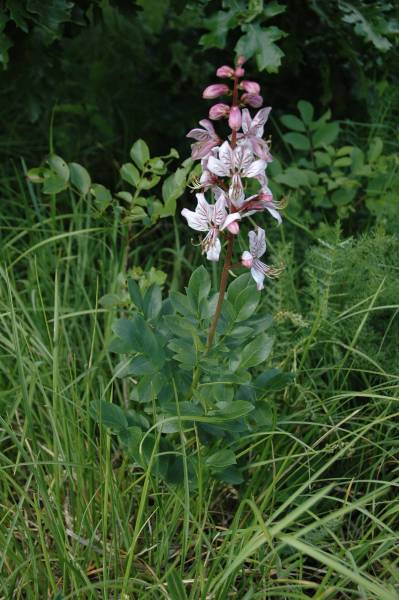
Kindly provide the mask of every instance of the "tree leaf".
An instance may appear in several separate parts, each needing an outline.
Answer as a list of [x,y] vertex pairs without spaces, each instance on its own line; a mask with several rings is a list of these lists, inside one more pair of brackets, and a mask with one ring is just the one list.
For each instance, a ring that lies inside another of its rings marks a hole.
[[242,25],[242,30],[246,32],[238,41],[235,48],[238,55],[242,55],[248,58],[255,56],[259,70],[265,70],[270,73],[277,73],[281,65],[281,60],[285,53],[274,43],[286,35],[286,33],[274,26],[263,28],[257,23],[252,23],[247,25]]

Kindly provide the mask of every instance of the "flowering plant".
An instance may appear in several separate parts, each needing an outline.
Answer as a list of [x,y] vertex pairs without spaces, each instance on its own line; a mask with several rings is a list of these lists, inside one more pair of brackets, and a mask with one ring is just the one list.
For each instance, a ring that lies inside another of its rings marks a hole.
[[[216,75],[221,78],[229,78],[232,82],[232,89],[225,83],[208,85],[203,92],[203,99],[213,99],[223,95],[232,97],[231,105],[219,102],[209,109],[210,120],[227,119],[229,131],[225,141],[217,134],[211,121],[207,119],[200,120],[201,128],[192,129],[186,136],[197,141],[192,144],[192,159],[201,160],[202,173],[195,186],[199,190],[195,212],[185,208],[182,213],[191,229],[207,232],[200,244],[209,261],[218,261],[221,253],[220,235],[225,235],[227,242],[225,258],[222,274],[218,302],[208,338],[208,347],[212,344],[226,289],[228,272],[233,267],[232,258],[235,238],[240,232],[240,220],[266,210],[280,223],[283,203],[274,201],[265,171],[268,163],[272,161],[268,143],[263,139],[264,127],[270,113],[271,107],[261,108],[263,103],[259,83],[245,80],[244,57],[238,57],[235,68],[225,65],[217,69]],[[244,252],[238,265],[249,268],[258,290],[263,290],[265,277],[275,278],[280,270],[265,264],[259,259],[266,251],[265,230],[257,226],[254,231],[249,231],[249,251]],[[259,187],[255,193],[247,197],[245,182],[249,179],[255,179]],[[203,193],[209,190],[215,202],[209,205]],[[260,109],[252,119],[248,107]]]
[[[216,104],[210,108],[210,119],[200,121],[200,126],[187,134],[195,140],[192,146],[193,158],[201,161],[202,173],[195,183],[197,203],[195,210],[183,209],[182,213],[191,228],[202,233],[202,251],[210,261],[218,261],[226,244],[219,293],[212,293],[210,275],[203,265],[192,273],[185,292],[171,291],[165,299],[156,283],[143,292],[133,279],[128,280],[128,289],[133,306],[131,315],[117,320],[112,328],[116,336],[111,343],[110,351],[123,355],[115,370],[115,377],[128,379],[132,392],[126,397],[129,386],[123,386],[126,409],[102,400],[93,403],[93,416],[118,434],[121,444],[137,465],[173,483],[185,481],[195,486],[198,472],[232,483],[241,483],[245,469],[245,452],[236,453],[244,435],[274,426],[275,410],[270,393],[283,389],[291,377],[272,368],[262,369],[272,350],[273,339],[268,331],[272,322],[270,315],[255,315],[265,277],[274,278],[279,270],[260,261],[266,250],[265,230],[259,227],[249,232],[249,249],[243,252],[239,261],[233,262],[234,244],[239,235],[242,221],[266,209],[280,223],[280,204],[275,202],[269,189],[265,170],[271,159],[268,143],[261,137],[270,109],[261,107],[258,83],[244,80],[243,59],[239,58],[235,68],[224,66],[218,69],[217,76],[232,79],[233,90],[225,84],[216,84],[206,87],[204,98],[213,98],[221,94],[232,95],[232,105]],[[213,119],[226,119],[229,131],[224,142],[211,123]],[[251,271],[238,276],[228,286],[228,276],[231,269],[243,267]],[[252,178],[258,187],[248,196],[246,183]],[[260,109],[252,119],[247,106]],[[206,193],[213,198],[209,203]]]

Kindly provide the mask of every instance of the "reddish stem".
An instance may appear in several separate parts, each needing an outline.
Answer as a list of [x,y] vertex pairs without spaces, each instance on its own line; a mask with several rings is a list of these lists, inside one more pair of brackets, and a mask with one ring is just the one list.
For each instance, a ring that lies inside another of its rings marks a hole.
[[[218,301],[216,308],[208,334],[207,349],[211,348],[215,334],[217,325],[221,312],[227,286],[228,278],[228,272],[232,265],[232,259],[234,240],[234,236],[229,232],[227,239],[227,246],[225,258],[221,276]],[[232,106],[238,106],[238,78],[235,74],[234,78],[234,82],[232,102]],[[237,131],[232,129],[231,146],[234,149],[236,145],[237,135]]]

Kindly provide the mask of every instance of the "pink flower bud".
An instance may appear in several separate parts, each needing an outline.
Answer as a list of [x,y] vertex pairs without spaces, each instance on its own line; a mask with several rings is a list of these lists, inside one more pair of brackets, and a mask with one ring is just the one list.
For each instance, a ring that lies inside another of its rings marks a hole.
[[202,95],[204,99],[213,99],[219,96],[229,93],[229,87],[225,84],[214,84],[205,88]]
[[228,115],[230,111],[230,107],[228,105],[221,103],[219,103],[212,106],[209,111],[209,118],[213,120],[218,120],[228,116]]
[[241,67],[237,67],[234,72],[237,77],[243,77],[245,73],[245,70]]
[[219,78],[233,77],[234,73],[234,69],[232,67],[225,65],[223,65],[217,69],[216,74]]
[[239,55],[236,62],[237,66],[241,67],[246,61],[248,59],[245,56]]
[[229,122],[228,120],[229,125],[232,130],[236,130],[240,129],[242,122],[242,118],[241,111],[238,106],[234,106],[230,108],[229,118]]
[[254,108],[260,108],[263,103],[263,99],[261,95],[255,94],[244,93],[241,97],[241,101],[250,106]]
[[253,256],[247,251],[245,251],[242,255],[241,259],[241,263],[244,267],[249,268],[251,268],[253,264]]
[[258,95],[260,92],[260,87],[258,83],[257,82],[244,80],[240,84],[240,88],[245,90],[246,93]]
[[257,198],[263,202],[269,202],[273,201],[273,195],[270,193],[265,192],[261,192],[258,196],[259,197]]
[[228,231],[234,235],[240,234],[239,233],[240,229],[239,225],[237,221],[234,221],[227,226]]

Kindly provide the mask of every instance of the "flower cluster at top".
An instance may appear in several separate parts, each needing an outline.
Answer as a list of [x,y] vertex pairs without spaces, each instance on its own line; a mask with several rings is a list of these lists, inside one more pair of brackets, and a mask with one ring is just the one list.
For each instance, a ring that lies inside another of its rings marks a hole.
[[[243,66],[245,59],[239,56],[235,67],[223,66],[217,69],[216,73],[218,77],[232,80],[232,87],[224,83],[212,84],[204,89],[203,98],[214,99],[220,96],[231,96],[231,104],[217,103],[209,109],[209,119],[200,120],[201,128],[192,129],[186,136],[197,140],[192,145],[192,158],[201,161],[202,172],[196,188],[200,190],[197,194],[197,206],[194,212],[185,208],[182,213],[191,228],[198,231],[207,232],[201,243],[203,251],[209,260],[215,261],[219,260],[221,249],[220,235],[226,234],[230,244],[233,244],[233,238],[241,232],[239,222],[244,218],[266,210],[280,223],[281,219],[280,212],[282,204],[274,201],[265,171],[268,164],[272,159],[267,142],[263,139],[264,127],[271,109],[270,107],[261,108],[263,103],[258,82],[243,80],[245,73]],[[264,276],[271,278],[277,276],[277,270],[263,263],[260,258],[266,251],[265,231],[257,226],[255,231],[249,231],[249,251],[245,251],[241,257],[241,264],[250,269],[259,290],[263,289]],[[224,141],[216,132],[211,121],[226,119],[228,126],[228,132]],[[253,195],[246,196],[247,179],[256,179],[257,191]],[[213,202],[209,204],[205,197],[207,190],[212,194]],[[252,118],[248,107],[259,109]]]

